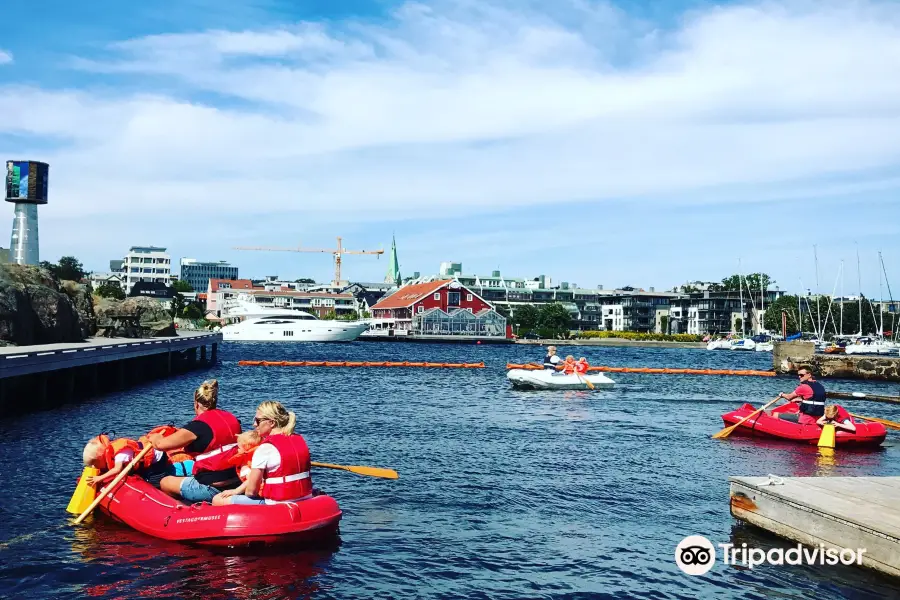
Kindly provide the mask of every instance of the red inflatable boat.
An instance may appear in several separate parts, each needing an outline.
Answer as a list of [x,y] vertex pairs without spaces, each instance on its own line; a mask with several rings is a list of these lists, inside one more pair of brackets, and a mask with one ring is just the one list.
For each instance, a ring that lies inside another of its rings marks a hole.
[[311,545],[334,537],[342,514],[335,500],[328,495],[318,495],[306,500],[272,505],[238,505],[216,506],[206,503],[187,505],[170,497],[137,476],[128,476],[99,504],[99,508],[115,519],[145,534],[159,538],[201,545],[234,547],[254,545]]
[[[763,412],[745,421],[734,430],[732,434],[774,438],[806,444],[816,445],[823,429],[814,424],[804,425],[772,417]],[[836,429],[835,446],[872,447],[880,445],[886,437],[886,428],[880,423],[855,420],[856,433]],[[755,411],[756,407],[748,402],[735,411],[721,415],[726,426],[735,424]],[[799,409],[794,402],[774,408],[772,413],[796,413]]]

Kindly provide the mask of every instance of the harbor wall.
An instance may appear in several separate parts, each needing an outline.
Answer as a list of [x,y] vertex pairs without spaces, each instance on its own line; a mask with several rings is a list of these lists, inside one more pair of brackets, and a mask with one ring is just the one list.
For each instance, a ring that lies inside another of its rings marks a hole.
[[811,342],[774,342],[773,366],[777,374],[794,374],[801,366],[808,365],[814,374],[821,377],[886,381],[900,381],[900,357],[830,354],[815,354],[815,345]]

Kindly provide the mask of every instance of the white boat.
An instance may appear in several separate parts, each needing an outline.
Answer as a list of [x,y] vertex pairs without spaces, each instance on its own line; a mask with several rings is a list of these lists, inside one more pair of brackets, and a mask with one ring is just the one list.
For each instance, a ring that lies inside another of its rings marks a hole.
[[518,389],[555,389],[568,390],[573,389],[584,390],[589,389],[584,381],[590,381],[596,389],[608,389],[614,387],[615,383],[612,379],[600,373],[581,375],[567,375],[547,369],[540,370],[512,369],[507,372],[507,377],[514,387]]
[[731,341],[729,348],[730,350],[747,351],[751,351],[755,349],[756,343],[752,339],[748,338],[743,338],[741,339],[736,339]]
[[845,354],[870,354],[885,355],[898,353],[898,346],[896,343],[882,339],[875,339],[865,336],[860,338],[854,343],[845,345]]
[[760,352],[772,352],[774,349],[774,342],[762,342],[760,343],[756,343],[755,347],[755,351]]
[[731,341],[726,339],[719,339],[708,342],[706,350],[714,350],[731,349]]
[[225,316],[229,318],[238,317],[244,319],[239,322],[224,326],[221,330],[224,341],[244,341],[315,342],[350,342],[356,340],[369,326],[368,321],[321,320],[309,313],[297,310],[257,306],[250,302],[239,302],[229,306]]

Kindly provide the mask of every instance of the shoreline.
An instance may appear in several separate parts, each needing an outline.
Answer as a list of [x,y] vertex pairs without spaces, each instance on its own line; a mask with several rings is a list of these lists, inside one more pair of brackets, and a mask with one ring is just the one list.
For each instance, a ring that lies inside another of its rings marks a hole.
[[622,347],[651,347],[705,349],[707,344],[703,342],[688,342],[645,340],[630,340],[622,338],[602,338],[600,339],[584,339],[562,340],[543,339],[539,340],[526,340],[520,339],[513,341],[516,344],[540,346],[555,345],[559,347],[568,346],[599,346]]

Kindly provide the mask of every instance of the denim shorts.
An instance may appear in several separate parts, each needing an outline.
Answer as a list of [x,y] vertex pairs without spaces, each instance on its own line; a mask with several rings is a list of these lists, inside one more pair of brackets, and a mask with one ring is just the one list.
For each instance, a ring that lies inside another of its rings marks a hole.
[[185,501],[192,502],[200,502],[204,501],[211,502],[214,496],[220,492],[217,488],[199,483],[194,477],[186,477],[182,482],[180,488],[180,494]]
[[238,494],[230,497],[231,503],[237,505],[261,505],[266,504],[266,500],[264,498],[260,498],[254,497]]

